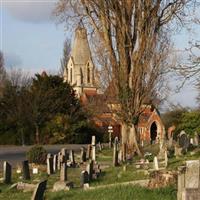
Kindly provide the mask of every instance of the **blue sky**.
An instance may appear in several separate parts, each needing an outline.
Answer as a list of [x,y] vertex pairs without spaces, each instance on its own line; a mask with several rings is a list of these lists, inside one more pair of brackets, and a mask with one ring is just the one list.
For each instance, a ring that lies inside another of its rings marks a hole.
[[[51,14],[55,4],[56,0],[31,0],[33,1],[25,0],[0,0],[0,47],[4,54],[6,63],[6,68],[10,69],[10,67],[23,69],[23,70],[32,74],[39,72],[40,73],[44,70],[48,72],[58,72],[60,65],[60,59],[62,55],[63,43],[69,33],[66,33],[63,25],[56,25],[55,21],[52,19]],[[173,91],[169,96],[169,101],[173,102],[174,104],[179,103],[184,106],[192,107],[196,106],[196,102],[195,98],[197,93],[194,87],[189,83],[183,87],[180,93],[176,94]],[[181,32],[173,37],[176,49],[184,49],[187,45],[189,39],[191,39],[191,35],[189,35],[185,32]],[[170,83],[174,89],[175,87],[175,82]]]

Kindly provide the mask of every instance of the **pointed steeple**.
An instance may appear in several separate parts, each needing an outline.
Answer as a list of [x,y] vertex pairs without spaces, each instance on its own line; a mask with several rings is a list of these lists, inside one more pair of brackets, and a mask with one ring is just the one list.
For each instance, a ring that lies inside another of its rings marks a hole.
[[71,55],[73,58],[74,64],[77,65],[78,64],[82,65],[86,65],[88,61],[91,57],[91,54],[87,38],[87,32],[85,28],[80,26],[78,26],[75,31],[75,37],[72,49]]

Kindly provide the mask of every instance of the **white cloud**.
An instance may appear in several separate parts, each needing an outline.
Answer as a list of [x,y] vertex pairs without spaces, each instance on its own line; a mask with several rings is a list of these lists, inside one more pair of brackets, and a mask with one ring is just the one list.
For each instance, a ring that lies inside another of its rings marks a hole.
[[3,2],[5,6],[5,7],[12,16],[19,20],[26,21],[24,22],[38,23],[49,22],[51,21],[52,13],[53,10],[55,6],[56,1],[54,0],[44,1],[46,0],[41,1],[35,0],[30,1],[32,0],[25,1],[21,0],[22,1],[17,0],[13,1],[8,0]]

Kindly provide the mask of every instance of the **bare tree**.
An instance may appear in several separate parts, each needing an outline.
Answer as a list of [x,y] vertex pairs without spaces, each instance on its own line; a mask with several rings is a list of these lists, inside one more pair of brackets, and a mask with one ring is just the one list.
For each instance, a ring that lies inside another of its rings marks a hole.
[[116,110],[117,116],[121,121],[122,125],[122,143],[128,143],[130,147],[135,148],[138,154],[141,155],[137,137],[136,126],[139,116],[142,111],[142,106],[145,102],[147,97],[151,97],[158,92],[162,83],[162,78],[165,71],[166,58],[168,53],[169,41],[167,36],[168,26],[175,18],[180,20],[184,14],[185,8],[193,1],[187,0],[165,0],[167,1],[154,0],[156,1],[148,0],[143,1],[139,0],[120,0],[116,1],[112,0],[80,0],[75,1],[65,0],[60,0],[55,11],[56,14],[62,22],[66,21],[72,23],[82,20],[82,22],[88,29],[92,33],[101,41],[104,46],[104,52],[107,57],[111,70],[111,79],[114,92],[119,103]]
[[61,63],[60,74],[63,75],[65,69],[67,69],[67,66],[70,55],[71,49],[71,44],[69,39],[66,39],[64,42],[63,52],[63,56],[61,60]]
[[1,95],[4,83],[6,74],[5,72],[4,63],[4,57],[2,52],[0,50],[0,95]]

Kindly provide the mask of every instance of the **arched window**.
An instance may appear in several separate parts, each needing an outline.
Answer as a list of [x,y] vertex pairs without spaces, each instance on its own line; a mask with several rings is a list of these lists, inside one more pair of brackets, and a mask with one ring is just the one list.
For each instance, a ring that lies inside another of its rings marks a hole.
[[90,83],[90,69],[88,65],[87,70],[87,82]]
[[72,84],[72,68],[70,68],[70,81]]

